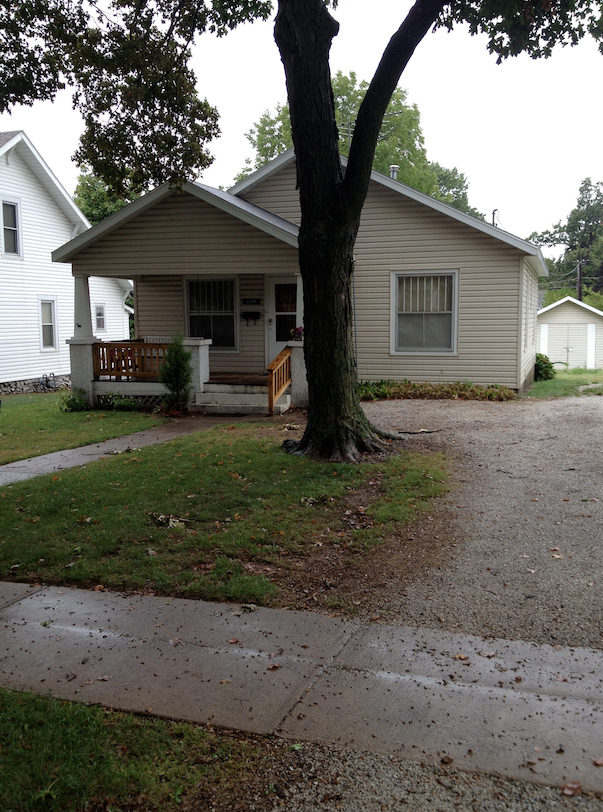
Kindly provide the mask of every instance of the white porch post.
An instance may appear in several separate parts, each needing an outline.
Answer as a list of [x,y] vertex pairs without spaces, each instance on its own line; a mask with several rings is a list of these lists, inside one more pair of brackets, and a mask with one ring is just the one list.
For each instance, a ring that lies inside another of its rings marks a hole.
[[86,276],[75,276],[74,279],[74,338],[93,338],[89,284],[89,278]]
[[92,345],[96,340],[92,331],[92,323],[88,276],[74,276],[74,334],[73,338],[66,340],[70,347],[71,377],[72,389],[79,389],[83,391],[90,405],[94,406],[93,377],[94,379]]

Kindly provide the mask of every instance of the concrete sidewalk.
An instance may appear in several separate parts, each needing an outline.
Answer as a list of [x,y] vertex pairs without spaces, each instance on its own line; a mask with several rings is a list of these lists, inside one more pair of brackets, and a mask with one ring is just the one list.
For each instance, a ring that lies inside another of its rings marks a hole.
[[213,416],[192,415],[178,418],[160,426],[86,446],[56,452],[10,463],[0,466],[0,486],[5,485],[61,470],[80,466],[109,455],[168,441],[177,437],[208,429],[216,425],[240,422],[251,418],[243,416]]
[[552,785],[578,780],[585,790],[603,790],[603,768],[594,767],[593,760],[603,758],[601,690],[603,682],[603,652],[586,649],[565,649],[414,628],[359,623],[307,613],[144,596],[123,596],[106,592],[0,583],[0,685],[122,709],[300,740],[335,742],[344,746],[438,763],[448,755],[456,767]]

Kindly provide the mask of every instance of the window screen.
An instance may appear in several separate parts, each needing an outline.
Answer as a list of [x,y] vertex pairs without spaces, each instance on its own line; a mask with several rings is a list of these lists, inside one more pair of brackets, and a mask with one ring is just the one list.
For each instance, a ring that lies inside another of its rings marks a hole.
[[396,350],[453,350],[453,317],[454,275],[435,275],[397,276],[397,305]]

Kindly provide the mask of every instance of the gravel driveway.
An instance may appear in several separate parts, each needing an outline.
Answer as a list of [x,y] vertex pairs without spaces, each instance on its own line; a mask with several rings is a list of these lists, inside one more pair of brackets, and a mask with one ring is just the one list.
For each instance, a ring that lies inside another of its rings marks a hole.
[[475,634],[567,646],[603,647],[603,496],[601,491],[603,460],[603,397],[582,397],[546,401],[526,399],[509,403],[405,400],[363,404],[372,422],[391,431],[440,430],[430,436],[435,447],[444,447],[453,465],[453,490],[447,499],[459,541],[458,552],[447,564],[408,586],[396,613],[400,624],[438,627]]

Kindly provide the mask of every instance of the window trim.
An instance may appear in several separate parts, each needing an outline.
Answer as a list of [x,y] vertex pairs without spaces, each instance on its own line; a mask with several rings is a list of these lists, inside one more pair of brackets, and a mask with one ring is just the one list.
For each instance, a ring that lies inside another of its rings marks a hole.
[[187,335],[190,339],[190,305],[189,282],[194,281],[202,281],[206,282],[219,281],[230,281],[234,282],[234,326],[235,346],[230,348],[224,347],[215,347],[210,345],[209,350],[211,354],[224,354],[229,355],[241,353],[240,340],[240,309],[239,286],[239,277],[234,275],[207,275],[201,274],[185,277],[186,317],[186,329]]
[[[440,356],[450,357],[458,355],[458,310],[460,269],[433,268],[435,269],[391,269],[390,294],[390,354],[397,356]],[[430,277],[435,276],[452,276],[453,289],[452,294],[452,347],[448,349],[427,349],[417,348],[401,350],[397,348],[397,318],[398,312],[397,308],[398,278],[403,277],[410,277],[412,276]]]
[[0,195],[0,206],[4,204],[15,206],[16,212],[16,223],[17,245],[18,250],[16,253],[5,251],[4,222],[3,208],[0,207],[0,218],[1,223],[0,240],[0,253],[3,258],[22,259],[23,255],[23,234],[21,216],[21,199],[10,196],[6,196]]
[[[40,331],[40,351],[44,353],[55,353],[59,352],[58,317],[58,303],[57,296],[50,295],[46,296],[39,294],[38,299],[39,327]],[[49,302],[52,306],[53,320],[53,346],[44,346],[44,342],[43,327],[45,326],[42,320],[42,305]]]
[[[93,303],[94,321],[94,326],[95,324],[94,332],[103,332],[103,333],[107,331],[106,316],[106,308],[105,303]],[[101,327],[98,326],[98,317],[97,308],[102,308],[102,314],[103,326]]]

